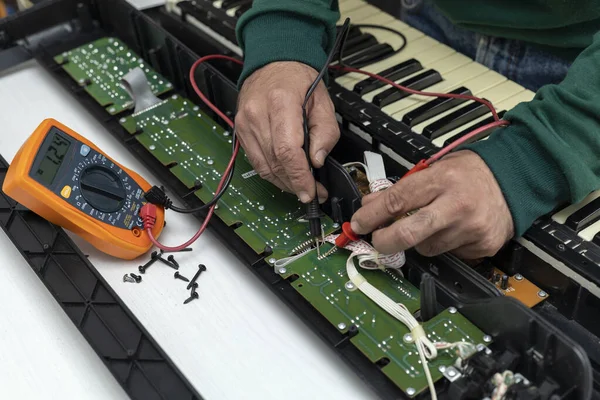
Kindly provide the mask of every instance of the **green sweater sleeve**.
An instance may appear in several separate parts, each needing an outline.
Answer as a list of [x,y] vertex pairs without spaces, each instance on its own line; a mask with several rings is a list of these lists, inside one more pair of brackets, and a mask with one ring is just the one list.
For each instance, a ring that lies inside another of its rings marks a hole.
[[493,172],[505,196],[513,218],[516,236],[522,235],[537,218],[552,211],[558,205],[568,202],[577,203],[593,190],[600,189],[600,68],[600,33],[596,33],[592,43],[575,60],[562,83],[541,88],[531,102],[522,103],[504,115],[512,124],[508,127],[496,130],[489,139],[463,147],[474,151],[480,155]]
[[240,88],[244,80],[256,70],[267,64],[276,61],[296,61],[304,63],[318,70],[322,67],[335,41],[336,31],[335,25],[340,15],[337,0],[255,0],[251,9],[240,18],[236,27],[237,40],[244,53],[244,63],[243,70],[238,82]]

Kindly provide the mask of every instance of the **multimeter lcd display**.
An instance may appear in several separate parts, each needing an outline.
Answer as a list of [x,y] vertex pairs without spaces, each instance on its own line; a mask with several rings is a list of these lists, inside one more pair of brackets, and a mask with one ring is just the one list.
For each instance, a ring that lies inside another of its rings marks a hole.
[[61,165],[65,155],[67,154],[72,143],[64,137],[58,134],[55,134],[35,173],[35,177],[37,177],[39,181],[47,185],[51,185]]

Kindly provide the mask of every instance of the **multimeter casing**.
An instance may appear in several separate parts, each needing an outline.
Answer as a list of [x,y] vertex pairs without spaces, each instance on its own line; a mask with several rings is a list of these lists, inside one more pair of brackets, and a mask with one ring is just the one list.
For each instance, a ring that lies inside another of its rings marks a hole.
[[[124,167],[107,156],[92,143],[55,119],[45,119],[19,150],[9,168],[3,186],[3,191],[13,199],[54,224],[61,226],[79,235],[104,253],[123,259],[133,259],[145,253],[153,246],[143,227],[138,211],[145,202],[143,195],[152,186],[136,173]],[[158,238],[164,225],[164,209],[159,207],[153,233]]]

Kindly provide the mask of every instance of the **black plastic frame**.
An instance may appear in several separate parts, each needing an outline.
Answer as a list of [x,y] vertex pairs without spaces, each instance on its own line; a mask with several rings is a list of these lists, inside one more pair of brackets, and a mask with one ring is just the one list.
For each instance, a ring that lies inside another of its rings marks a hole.
[[[0,196],[0,226],[27,261],[31,267],[129,396],[133,399],[145,400],[154,399],[161,400],[176,399],[201,400],[199,394],[96,269],[62,229],[16,203],[2,192]],[[4,181],[9,164],[0,156],[0,187]]]
[[[82,1],[64,0],[51,0],[14,18],[0,22],[0,35],[11,38],[4,47],[12,46],[27,36],[40,31],[40,27],[49,28],[52,24],[69,23],[77,29],[78,35],[54,33],[51,41],[40,40],[28,47],[30,52],[79,102],[138,158],[148,166],[160,180],[170,185],[170,189],[192,207],[200,204],[190,190],[174,179],[169,170],[155,159],[117,123],[120,116],[111,116],[79,87],[52,59],[53,55],[107,34],[116,35],[173,83],[185,97],[198,101],[189,84],[187,72],[197,56],[148,17],[137,11],[123,0]],[[347,336],[342,334],[321,315],[266,263],[264,258],[268,253],[257,255],[221,221],[216,218],[209,225],[237,256],[291,308],[311,329],[325,340],[379,396],[386,399],[393,398],[403,399],[407,398],[384,374],[350,343]],[[489,311],[500,313],[510,300],[499,296],[490,303],[488,299],[499,294],[488,282],[457,261],[445,256],[429,260],[429,270],[436,262],[448,268],[450,277],[446,283],[441,276],[437,283],[440,292],[439,301],[445,306],[469,307],[474,303],[482,305],[489,304]],[[202,65],[196,72],[196,79],[201,89],[224,111],[231,113],[236,103],[237,93],[235,85],[211,65]],[[556,338],[552,343],[578,361],[579,374],[571,374],[574,387],[579,388],[581,395],[573,398],[587,398],[592,386],[589,362],[579,346],[541,321],[540,325]],[[469,297],[464,297],[452,290],[452,283],[458,277],[466,284]],[[527,320],[536,321],[540,317],[520,304],[512,307],[514,311],[527,316]],[[218,69],[226,71],[236,71],[236,66],[223,63]],[[413,269],[427,269],[422,264],[428,262],[415,260]],[[487,316],[474,313],[473,322],[478,325],[486,321],[476,321]]]

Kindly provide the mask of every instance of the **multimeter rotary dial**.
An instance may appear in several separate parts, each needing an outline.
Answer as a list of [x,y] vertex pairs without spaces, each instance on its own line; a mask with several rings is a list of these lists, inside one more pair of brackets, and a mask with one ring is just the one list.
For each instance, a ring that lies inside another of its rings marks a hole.
[[105,166],[97,165],[87,166],[81,173],[80,180],[80,188],[81,194],[89,205],[93,208],[105,213],[111,213],[120,210],[123,206],[127,198],[127,192],[120,177],[111,169]]

